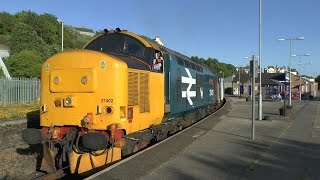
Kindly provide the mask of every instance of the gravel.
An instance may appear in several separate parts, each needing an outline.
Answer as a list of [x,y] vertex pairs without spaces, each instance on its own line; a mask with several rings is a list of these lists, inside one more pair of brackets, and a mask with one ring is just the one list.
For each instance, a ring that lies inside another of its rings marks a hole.
[[19,178],[20,179],[29,174],[35,172],[36,168],[36,160],[35,155],[28,145],[23,142],[21,137],[21,133],[24,128],[26,128],[26,124],[16,124],[14,125],[8,125],[0,127],[0,179],[15,179]]

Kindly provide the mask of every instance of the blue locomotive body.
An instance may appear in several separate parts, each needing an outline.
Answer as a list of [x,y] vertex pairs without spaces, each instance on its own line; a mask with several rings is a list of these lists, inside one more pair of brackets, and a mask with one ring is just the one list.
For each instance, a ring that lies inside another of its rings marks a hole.
[[188,57],[175,53],[170,53],[166,55],[164,63],[165,71],[165,90],[166,112],[170,117],[182,114],[193,111],[202,107],[215,104],[217,101],[217,83],[218,77],[212,72],[206,68],[192,61]]

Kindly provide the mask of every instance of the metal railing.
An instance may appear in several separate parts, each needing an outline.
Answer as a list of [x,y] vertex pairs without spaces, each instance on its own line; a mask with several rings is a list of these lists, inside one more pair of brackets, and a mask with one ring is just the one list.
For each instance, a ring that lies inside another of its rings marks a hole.
[[36,78],[30,79],[32,78],[14,78],[10,79],[0,78],[0,102],[1,104],[8,103],[24,103],[35,102],[40,96],[40,80]]

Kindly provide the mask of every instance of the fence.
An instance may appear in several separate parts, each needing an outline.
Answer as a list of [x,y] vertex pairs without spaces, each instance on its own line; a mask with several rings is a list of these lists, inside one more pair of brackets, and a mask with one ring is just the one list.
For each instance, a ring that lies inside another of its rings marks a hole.
[[33,102],[37,100],[39,98],[40,94],[40,80],[35,78],[34,79],[26,78],[16,78],[8,79],[0,78],[0,103],[4,104],[5,103],[24,103]]

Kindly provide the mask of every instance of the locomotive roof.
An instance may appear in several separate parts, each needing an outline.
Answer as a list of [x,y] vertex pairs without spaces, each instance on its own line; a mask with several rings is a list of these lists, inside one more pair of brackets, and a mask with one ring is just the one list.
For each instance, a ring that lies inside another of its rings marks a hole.
[[[130,32],[126,30],[111,30],[113,31],[108,31],[104,34],[115,33],[125,34],[131,36],[136,39],[140,41],[144,46],[153,48],[153,49],[167,53],[175,55],[175,56],[191,62],[200,66],[204,69],[213,73],[216,73],[213,71],[205,65],[201,64],[198,63],[194,61],[189,57],[178,52],[170,49],[164,46],[159,45],[159,44],[152,39],[148,37],[142,35],[138,35],[134,33]],[[137,68],[138,66],[142,64],[138,62],[135,65],[131,64]],[[131,62],[128,58],[125,58],[126,63]],[[145,67],[141,67],[137,69],[141,69],[140,68],[147,70],[145,69],[149,69]],[[91,41],[84,46],[85,48]],[[95,39],[101,35],[100,35],[92,39]],[[122,60],[125,57],[121,57]]]
[[[169,53],[181,58],[191,61],[209,70],[211,70],[210,69],[203,65],[195,62],[189,57],[178,52],[170,49],[164,46],[159,45],[159,44],[152,39],[146,36],[140,35],[138,35],[134,33],[130,32],[126,30],[123,30],[117,33],[121,33],[129,35],[137,39],[143,43],[146,47],[151,47],[155,49],[160,51]],[[118,31],[112,31],[111,32],[115,33]]]
[[161,51],[166,52],[170,54],[172,54],[183,59],[190,61],[202,67],[202,68],[214,73],[215,72],[211,70],[211,69],[206,66],[202,64],[200,64],[194,61],[189,57],[178,52],[170,49],[164,46],[159,45],[159,44],[152,39],[148,37],[142,35],[139,37],[141,37],[151,45],[154,49],[161,50]]

